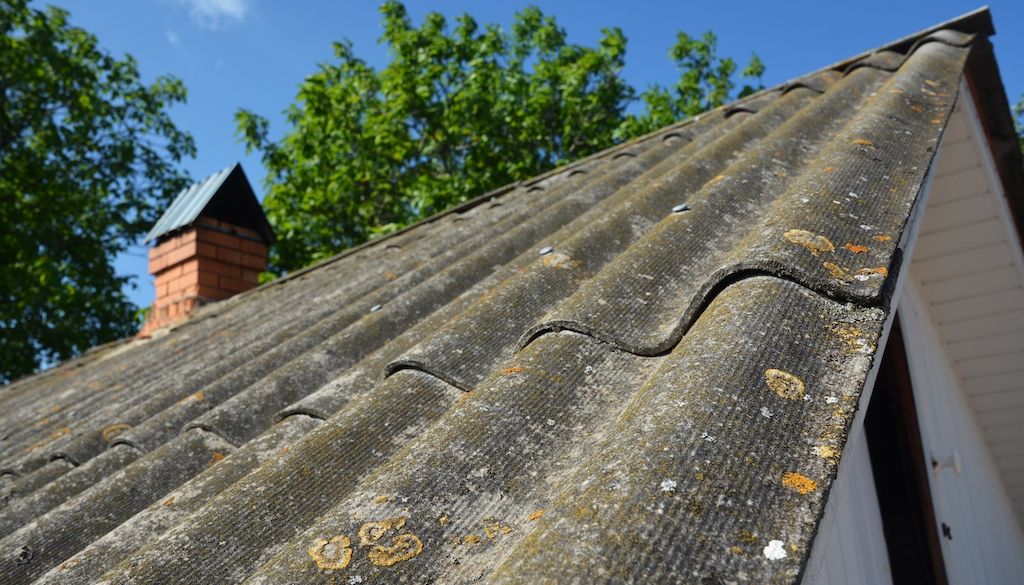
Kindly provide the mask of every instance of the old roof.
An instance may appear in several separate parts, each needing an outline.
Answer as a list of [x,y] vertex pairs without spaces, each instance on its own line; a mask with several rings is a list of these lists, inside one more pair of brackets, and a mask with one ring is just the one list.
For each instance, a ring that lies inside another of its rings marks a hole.
[[4,503],[0,513],[0,581],[7,583],[146,583],[177,580],[212,582],[659,582],[738,580],[795,584],[801,574],[887,319],[915,208],[969,58],[992,28],[984,10],[492,194],[282,280],[205,308],[166,336],[109,346],[10,386],[0,394]]
[[182,190],[175,198],[144,239],[146,243],[158,240],[160,237],[190,225],[201,215],[221,220],[257,231],[267,245],[276,241],[272,229],[254,192],[240,164],[235,163]]

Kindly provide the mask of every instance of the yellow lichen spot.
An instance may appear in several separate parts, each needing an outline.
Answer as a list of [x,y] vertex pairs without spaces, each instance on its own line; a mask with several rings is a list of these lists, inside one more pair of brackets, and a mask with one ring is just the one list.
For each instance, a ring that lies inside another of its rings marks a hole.
[[[419,537],[409,532],[399,532],[404,528],[407,518],[400,517],[364,523],[359,530],[360,545],[370,548],[368,555],[372,563],[377,566],[388,567],[419,555],[423,549],[423,544]],[[398,532],[391,540],[391,545],[380,544],[381,539],[390,532]]]
[[540,518],[544,515],[544,509],[537,509],[528,516],[528,521],[534,521]]
[[350,564],[352,557],[351,541],[346,535],[339,535],[329,539],[318,539],[307,551],[317,567],[324,570],[343,570]]
[[806,230],[798,229],[791,229],[783,234],[784,238],[791,243],[806,247],[815,257],[824,252],[830,252],[834,250],[834,246],[828,239],[823,236],[814,234]]
[[438,518],[438,523],[442,526],[446,526],[449,522],[449,517],[445,514],[441,514]]
[[473,545],[480,543],[482,539],[478,535],[474,534],[468,534],[463,537],[463,543]]
[[205,400],[205,393],[202,391],[198,391],[194,393],[190,396],[197,402],[201,402]]
[[389,495],[383,494],[374,497],[372,501],[376,504],[381,504],[393,501],[394,497]]
[[729,549],[732,554],[739,555],[743,555],[744,553],[743,549],[741,547],[737,546],[731,546]]
[[844,248],[856,254],[862,254],[870,252],[867,246],[853,244],[851,243],[844,244]]
[[206,465],[211,466],[216,464],[223,460],[225,456],[219,452],[213,452],[211,459]]
[[836,327],[833,331],[844,342],[846,349],[849,353],[870,353],[872,349],[860,328],[852,325]]
[[483,520],[484,533],[489,540],[493,540],[500,534],[509,534],[512,530],[510,526],[504,525],[494,518],[487,518]]
[[824,459],[833,460],[837,458],[838,456],[837,450],[833,447],[826,445],[820,445],[815,448],[815,453],[820,457]]
[[117,423],[104,428],[101,433],[102,438],[106,443],[110,443],[115,438],[131,428],[130,425],[122,423]]
[[862,274],[878,274],[884,276],[888,276],[888,269],[885,267],[876,267],[874,268],[863,268],[858,271]]
[[791,374],[781,370],[775,369],[767,369],[765,372],[766,385],[780,397],[792,400],[798,399],[802,397],[805,389],[803,381]]
[[163,505],[168,507],[174,504],[175,498],[172,496],[163,501]]
[[694,476],[697,481],[703,481],[705,478],[705,474],[702,472],[700,472],[699,471],[694,473]]
[[874,143],[871,141],[866,139],[860,138],[852,140],[852,144],[858,145],[869,146],[874,147]]
[[707,181],[703,186],[704,189],[714,184],[719,182],[725,178],[725,175],[720,174]]
[[758,537],[751,531],[746,529],[740,529],[737,534],[737,537],[740,542],[748,544],[756,543],[758,541]]
[[942,117],[937,117],[930,120],[930,124],[936,125],[940,124],[944,121]]
[[879,234],[874,236],[873,235],[873,239],[880,242],[884,242],[892,240],[892,237],[888,235],[883,234]]
[[583,263],[579,260],[572,259],[569,255],[559,252],[553,252],[542,257],[543,266],[563,269],[576,268],[578,267]]
[[523,368],[518,366],[510,367],[504,368],[500,371],[501,375],[509,375],[523,372]]
[[393,272],[388,272],[384,275],[387,281],[392,281],[396,279],[397,279],[397,274]]
[[934,88],[940,87],[940,83],[937,82],[933,80],[926,80],[928,79],[924,80],[924,83]]
[[824,173],[830,174],[834,172],[836,170],[834,166],[827,166],[822,169]]
[[794,472],[785,472],[782,477],[782,484],[787,487],[796,491],[802,495],[805,495],[817,489],[817,483],[813,480],[801,474]]
[[843,267],[831,262],[824,262],[823,266],[830,274],[833,278],[844,281],[849,280],[849,274]]
[[919,105],[914,105],[910,106],[911,110],[917,113],[923,112],[924,111],[924,107]]

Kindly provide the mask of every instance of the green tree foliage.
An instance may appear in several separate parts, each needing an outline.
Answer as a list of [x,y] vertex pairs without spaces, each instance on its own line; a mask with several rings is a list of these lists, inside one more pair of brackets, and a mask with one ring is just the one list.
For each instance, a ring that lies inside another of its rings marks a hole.
[[[295,103],[285,112],[289,128],[282,139],[271,141],[268,120],[244,108],[236,114],[239,135],[249,150],[260,151],[268,172],[264,206],[279,238],[271,254],[271,268],[278,272],[293,270],[502,185],[530,177],[565,162],[593,153],[643,132],[718,105],[733,97],[736,63],[717,57],[715,36],[709,33],[698,40],[681,34],[671,53],[683,75],[673,89],[651,88],[642,95],[648,111],[639,115],[626,114],[638,93],[620,77],[627,43],[620,29],[604,29],[595,48],[572,44],[553,18],[532,7],[517,14],[508,32],[494,25],[481,26],[467,14],[457,18],[452,28],[440,14],[429,14],[420,27],[414,26],[401,3],[389,2],[382,6],[384,33],[381,40],[390,50],[391,61],[379,71],[354,55],[350,43],[335,43],[333,60],[323,64],[301,83]],[[764,68],[756,56],[743,74],[757,78]]]
[[192,137],[173,126],[166,108],[185,99],[185,87],[176,79],[162,77],[149,86],[141,83],[136,62],[129,57],[117,59],[99,49],[96,37],[69,24],[67,12],[52,7],[42,11],[29,7],[26,0],[0,0],[0,215],[0,357],[0,384],[28,373],[40,366],[74,355],[93,345],[129,335],[136,330],[135,308],[121,292],[127,278],[115,275],[111,261],[149,227],[174,193],[188,182],[175,163],[195,152]]

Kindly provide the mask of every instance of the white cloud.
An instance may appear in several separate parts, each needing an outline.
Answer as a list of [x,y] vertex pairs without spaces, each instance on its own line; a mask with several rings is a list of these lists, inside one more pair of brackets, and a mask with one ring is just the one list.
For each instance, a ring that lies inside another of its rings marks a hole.
[[167,30],[166,35],[167,41],[172,45],[177,45],[180,41],[179,35],[175,31],[171,30]]
[[193,21],[201,27],[213,30],[219,28],[227,21],[243,21],[251,10],[251,0],[177,0],[177,3],[187,8]]

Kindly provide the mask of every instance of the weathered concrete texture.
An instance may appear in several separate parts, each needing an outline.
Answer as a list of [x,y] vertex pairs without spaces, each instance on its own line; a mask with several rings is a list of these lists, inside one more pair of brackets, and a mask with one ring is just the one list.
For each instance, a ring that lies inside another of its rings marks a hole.
[[881,331],[911,212],[953,104],[972,36],[943,31],[906,40],[484,196],[446,214],[255,290],[200,309],[180,327],[145,342],[114,344],[0,390],[0,583],[321,582],[325,583],[614,582],[798,582]]

